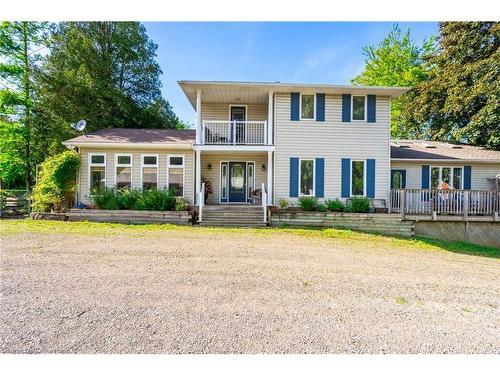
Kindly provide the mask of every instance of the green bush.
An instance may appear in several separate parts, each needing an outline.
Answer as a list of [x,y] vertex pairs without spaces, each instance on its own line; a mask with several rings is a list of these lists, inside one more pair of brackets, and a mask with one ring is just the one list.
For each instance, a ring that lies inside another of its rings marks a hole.
[[300,197],[299,199],[299,203],[302,210],[307,211],[314,211],[317,209],[318,203],[317,198],[313,197]]
[[36,212],[60,211],[68,208],[71,206],[76,188],[76,177],[79,167],[80,160],[78,155],[75,151],[69,150],[60,154],[47,158],[42,164],[38,181],[33,191],[33,201],[32,210]]
[[284,199],[285,198],[280,198],[278,202],[278,207],[281,209],[285,209],[287,208],[289,204],[288,200]]
[[184,211],[188,210],[189,206],[189,203],[185,198],[181,197],[176,197],[175,206],[175,210],[178,211]]
[[320,212],[327,212],[327,206],[324,204],[318,204],[317,207],[317,211]]
[[360,197],[353,197],[355,198],[351,198],[348,202],[347,209],[348,212],[359,213],[365,213],[369,212],[370,206],[370,202],[368,198]]
[[[116,210],[121,209],[147,210],[168,211],[175,210],[177,206],[177,202],[180,197],[175,197],[175,193],[170,190],[149,189],[147,190],[124,189],[118,190],[111,188],[97,189],[92,191],[91,200],[96,207],[100,209]],[[179,207],[184,207],[184,203],[179,203]]]
[[345,207],[344,203],[338,198],[334,200],[327,200],[326,203],[329,211],[336,212],[341,212],[345,211]]
[[91,201],[96,207],[100,209],[115,210],[120,209],[120,206],[116,190],[112,188],[97,188],[92,190],[90,197]]

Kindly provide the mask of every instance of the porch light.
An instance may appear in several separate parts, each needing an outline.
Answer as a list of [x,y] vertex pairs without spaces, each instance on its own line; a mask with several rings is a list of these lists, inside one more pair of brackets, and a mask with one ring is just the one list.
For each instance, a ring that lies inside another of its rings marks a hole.
[[213,169],[212,168],[211,164],[209,163],[207,167],[208,167],[209,170]]
[[263,163],[261,168],[263,172],[264,170],[265,172],[266,168],[265,163],[264,165]]

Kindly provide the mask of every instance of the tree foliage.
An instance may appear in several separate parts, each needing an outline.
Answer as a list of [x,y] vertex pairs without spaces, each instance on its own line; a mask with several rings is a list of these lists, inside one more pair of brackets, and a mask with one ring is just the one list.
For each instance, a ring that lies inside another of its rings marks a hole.
[[428,79],[415,87],[412,101],[405,106],[404,120],[408,127],[418,129],[421,136],[430,139],[463,142],[500,150],[500,81],[499,77],[500,67],[500,22],[445,22],[440,24],[439,51],[429,59],[429,63],[434,67]]
[[110,127],[119,127],[176,128],[182,125],[174,113],[169,103],[162,98],[160,81],[161,69],[155,60],[157,46],[148,38],[144,26],[136,22],[69,22],[60,24],[53,37],[53,41],[50,47],[51,53],[39,76],[40,80],[40,96],[44,105],[41,114],[46,123],[50,123],[58,146],[60,141],[75,134],[67,125],[80,119],[86,119],[89,131]]
[[[2,138],[2,143],[0,147],[0,177],[5,184],[18,183],[23,179],[28,190],[33,180],[33,173],[36,160],[39,154],[33,139],[36,132],[34,128],[34,114],[37,103],[35,91],[34,72],[42,57],[41,51],[44,47],[49,25],[47,23],[27,22],[1,22],[0,27],[0,96],[0,131]],[[16,163],[15,167],[10,163]]]
[[33,193],[33,202],[32,209],[37,212],[47,212],[52,210],[59,211],[71,206],[76,187],[76,178],[80,162],[79,154],[74,151],[69,150],[46,159],[41,166],[39,181],[35,187]]
[[[387,37],[376,46],[367,46],[362,49],[366,64],[363,72],[352,80],[351,83],[370,86],[386,86],[413,87],[428,79],[431,66],[425,58],[435,52],[435,40],[432,36],[428,39],[424,40],[421,46],[417,45],[412,39],[409,28],[403,33],[396,23]],[[413,99],[411,94],[392,101],[391,112],[391,133],[393,137],[407,137],[410,132],[401,125],[401,115],[407,103]]]

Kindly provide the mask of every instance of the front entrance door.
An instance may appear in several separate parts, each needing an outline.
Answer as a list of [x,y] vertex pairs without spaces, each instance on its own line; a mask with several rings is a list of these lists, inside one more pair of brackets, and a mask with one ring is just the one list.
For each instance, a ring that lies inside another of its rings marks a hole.
[[246,162],[229,162],[229,202],[246,202]]

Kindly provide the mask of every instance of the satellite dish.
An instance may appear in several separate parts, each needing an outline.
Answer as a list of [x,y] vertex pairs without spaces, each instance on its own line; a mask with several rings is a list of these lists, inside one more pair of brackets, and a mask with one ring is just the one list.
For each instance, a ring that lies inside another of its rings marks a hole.
[[86,121],[83,119],[75,123],[71,124],[71,127],[76,130],[85,134],[84,131],[84,130],[86,126]]

